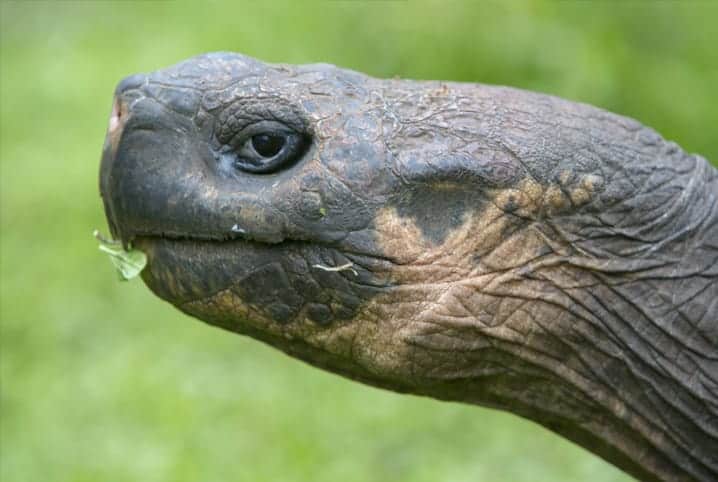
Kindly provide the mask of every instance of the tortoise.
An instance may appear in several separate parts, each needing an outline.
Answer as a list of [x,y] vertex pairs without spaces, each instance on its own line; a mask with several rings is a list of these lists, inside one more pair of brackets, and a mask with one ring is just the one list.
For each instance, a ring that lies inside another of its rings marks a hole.
[[381,79],[326,64],[300,65],[268,64],[236,53],[201,54],[164,70],[127,77],[117,87],[101,164],[100,190],[112,235],[147,254],[149,262],[141,277],[156,295],[188,314],[209,323],[265,342],[300,360],[361,382],[396,391],[503,409],[532,420],[582,446],[641,480],[718,480],[718,172],[701,156],[687,153],[637,121],[583,104],[508,87],[466,83]]

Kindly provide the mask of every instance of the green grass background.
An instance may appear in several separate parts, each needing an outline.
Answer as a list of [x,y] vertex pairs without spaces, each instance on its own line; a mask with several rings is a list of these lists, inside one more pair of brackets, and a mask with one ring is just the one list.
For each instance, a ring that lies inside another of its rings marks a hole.
[[126,74],[155,69],[205,51],[234,50],[274,62],[330,62],[380,76],[476,81],[512,85],[587,102],[639,119],[690,151],[718,160],[718,53],[718,7],[716,2],[463,2],[208,2],[3,2],[0,6],[0,209],[1,425],[0,479],[4,482],[27,481],[468,481],[621,481],[629,478],[608,464],[534,424],[500,412],[379,391],[312,369],[254,341],[206,326],[153,297],[140,282],[120,284],[90,234],[96,226],[106,230],[97,187],[97,170],[115,83]]

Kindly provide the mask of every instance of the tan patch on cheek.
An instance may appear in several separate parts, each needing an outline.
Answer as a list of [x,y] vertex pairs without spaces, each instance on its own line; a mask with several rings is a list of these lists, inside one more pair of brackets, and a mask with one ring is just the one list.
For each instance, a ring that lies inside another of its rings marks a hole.
[[[457,280],[470,275],[475,268],[472,258],[482,247],[493,246],[501,241],[503,231],[510,221],[504,212],[488,202],[482,213],[470,212],[465,213],[463,223],[451,230],[442,243],[436,244],[425,238],[420,229],[410,217],[402,217],[394,207],[383,208],[378,214],[375,222],[377,241],[383,254],[396,262],[391,274],[392,279],[398,283],[446,282],[452,280]],[[437,220],[437,222],[446,222],[446,220]]]
[[491,251],[490,247],[505,245],[502,256],[511,256],[510,250],[522,250],[522,242],[505,243],[506,228],[515,220],[494,204],[485,202],[482,211],[465,212],[462,224],[449,232],[441,243],[434,243],[425,237],[413,219],[399,215],[395,207],[386,207],[379,212],[375,222],[377,242],[383,254],[396,262],[388,275],[395,287],[369,300],[349,324],[312,335],[312,344],[320,345],[327,351],[343,353],[368,372],[401,379],[403,384],[414,376],[416,347],[410,341],[433,320],[433,314],[440,311],[451,312],[452,294],[467,280],[489,282],[492,276],[487,276],[486,264],[481,262],[481,255]]
[[[376,219],[376,238],[383,254],[396,262],[388,275],[395,286],[388,291],[368,301],[348,326],[343,338],[353,337],[351,357],[365,369],[373,373],[387,374],[407,380],[426,375],[420,366],[426,354],[417,353],[416,340],[424,340],[428,333],[438,329],[436,323],[445,315],[456,321],[465,316],[473,316],[460,311],[463,300],[472,302],[468,295],[476,292],[476,287],[491,282],[494,266],[488,268],[483,258],[491,259],[490,264],[500,264],[507,260],[499,258],[515,256],[527,247],[519,240],[507,243],[505,238],[508,226],[517,221],[492,202],[483,203],[483,210],[467,211],[461,224],[449,232],[441,243],[433,243],[422,235],[422,231],[412,218],[400,216],[394,207],[386,207],[380,211]],[[502,252],[495,258],[492,251],[501,246]],[[463,286],[469,279],[475,284],[470,288]]]
[[[415,320],[429,319],[437,313],[452,313],[461,317],[462,303],[470,304],[474,299],[484,303],[485,296],[482,292],[495,290],[492,286],[510,279],[519,280],[525,277],[522,270],[529,270],[554,248],[537,227],[546,214],[568,210],[576,206],[567,193],[574,192],[577,200],[583,203],[589,201],[602,180],[596,176],[587,176],[574,183],[574,190],[563,189],[558,185],[544,186],[532,179],[524,179],[514,188],[486,192],[488,201],[464,213],[463,222],[448,233],[441,243],[433,243],[427,239],[411,217],[400,215],[394,207],[386,207],[379,212],[376,219],[376,240],[383,254],[396,262],[388,276],[396,286],[389,292],[370,301],[358,318],[375,320],[393,325],[391,332],[395,333]],[[561,177],[567,184],[573,176],[565,172]],[[447,222],[437,218],[436,223]]]
[[421,231],[417,225],[408,217],[401,217],[395,207],[388,207],[380,210],[375,220],[376,230],[379,245],[382,251],[385,255],[394,259],[400,264],[413,262],[420,258],[430,247],[422,235]]
[[[375,220],[377,242],[382,252],[396,263],[392,270],[391,277],[397,284],[434,283],[456,281],[489,271],[498,271],[520,266],[546,250],[546,241],[537,230],[529,228],[532,222],[539,222],[544,216],[570,209],[577,201],[584,203],[591,199],[594,190],[601,180],[598,176],[585,176],[573,190],[574,200],[558,185],[543,186],[533,179],[525,178],[515,188],[487,191],[487,202],[483,202],[473,210],[466,211],[459,226],[450,231],[440,244],[433,243],[423,235],[421,229],[410,216],[401,216],[394,207],[386,207],[379,211]],[[570,173],[564,173],[559,177],[568,183]],[[445,223],[446,219],[437,219],[436,223]]]

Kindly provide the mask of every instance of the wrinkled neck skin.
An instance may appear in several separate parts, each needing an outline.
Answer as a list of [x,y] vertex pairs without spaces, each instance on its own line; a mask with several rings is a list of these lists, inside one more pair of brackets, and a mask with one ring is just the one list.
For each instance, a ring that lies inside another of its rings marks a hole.
[[[690,155],[637,122],[592,107],[515,89],[469,84],[376,79],[328,66],[272,66],[252,62],[252,74],[233,81],[230,63],[248,60],[223,56],[192,60],[157,84],[163,87],[193,71],[193,62],[200,62],[203,76],[219,64],[226,78],[221,85],[190,88],[202,98],[191,121],[177,120],[152,105],[149,97],[168,99],[146,87],[129,114],[124,133],[108,136],[100,184],[113,233],[147,251],[150,262],[142,277],[154,292],[193,316],[238,333],[247,334],[317,366],[386,389],[504,409],[541,424],[597,454],[641,480],[718,480],[718,172],[699,156]],[[285,171],[263,177],[238,174],[227,180],[203,151],[227,113],[258,93],[286,107],[271,114],[279,120],[288,109],[311,130],[312,145],[302,159]],[[241,225],[243,235],[226,241],[212,232],[219,226]],[[165,146],[174,147],[172,175],[162,175]],[[153,212],[136,201],[152,193]],[[163,119],[148,129],[150,114]],[[147,132],[167,139],[154,142]]]

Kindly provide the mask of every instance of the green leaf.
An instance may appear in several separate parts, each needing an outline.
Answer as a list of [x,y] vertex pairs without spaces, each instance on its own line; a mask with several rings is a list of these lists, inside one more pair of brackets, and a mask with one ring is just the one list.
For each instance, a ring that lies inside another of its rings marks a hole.
[[137,277],[147,264],[147,256],[141,250],[133,249],[125,250],[120,241],[110,239],[106,239],[96,230],[94,233],[95,238],[100,242],[99,250],[109,255],[110,260],[116,269],[119,276],[120,280],[125,281]]

